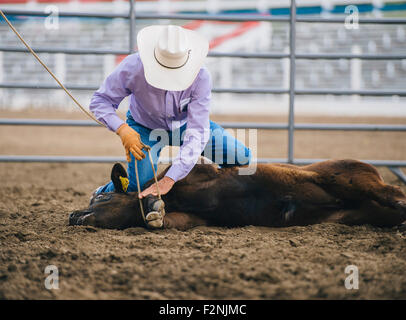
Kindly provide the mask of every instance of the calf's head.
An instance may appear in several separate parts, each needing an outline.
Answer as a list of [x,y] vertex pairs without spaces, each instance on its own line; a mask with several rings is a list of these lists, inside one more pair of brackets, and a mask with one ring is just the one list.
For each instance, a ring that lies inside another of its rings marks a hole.
[[115,192],[101,193],[95,196],[91,200],[88,209],[74,211],[69,216],[69,225],[89,225],[102,228],[122,229],[130,227],[140,226],[144,226],[144,222],[140,210],[138,195],[136,192],[132,192],[126,193],[128,184],[128,180],[126,171],[121,164],[117,163],[113,166],[111,173],[111,179],[115,188]]
[[94,197],[87,209],[74,211],[69,216],[69,225],[88,225],[101,228],[120,229],[139,226],[144,226],[144,222],[140,210],[138,197],[136,192],[126,193],[108,192],[110,193],[102,193]]

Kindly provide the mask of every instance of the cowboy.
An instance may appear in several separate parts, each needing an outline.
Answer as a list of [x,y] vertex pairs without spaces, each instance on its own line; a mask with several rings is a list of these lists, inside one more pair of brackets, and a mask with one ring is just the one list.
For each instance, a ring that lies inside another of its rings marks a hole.
[[[181,149],[164,177],[157,182],[161,194],[165,194],[171,189],[175,182],[187,176],[197,162],[205,148],[204,156],[224,167],[248,164],[251,158],[250,150],[224,130],[221,126],[209,120],[212,82],[209,71],[203,64],[208,52],[208,41],[196,32],[173,25],[155,25],[143,28],[137,36],[138,53],[127,56],[107,78],[93,96],[89,108],[99,120],[120,136],[127,155],[129,180],[128,191],[137,191],[135,164],[138,169],[141,189],[148,180],[153,179],[153,171],[151,165],[142,148],[144,144],[150,147],[155,171],[161,150],[167,145],[178,145]],[[126,124],[115,112],[121,102],[126,96],[130,96],[129,107]],[[110,182],[96,189],[95,194],[114,191],[114,184]],[[156,194],[156,188],[154,185],[140,192],[139,197],[142,198],[149,194]]]

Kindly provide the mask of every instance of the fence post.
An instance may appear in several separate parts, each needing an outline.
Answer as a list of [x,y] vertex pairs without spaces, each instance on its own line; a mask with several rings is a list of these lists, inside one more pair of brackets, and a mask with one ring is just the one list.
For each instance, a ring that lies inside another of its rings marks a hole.
[[134,1],[136,0],[130,0],[129,7],[130,7],[129,12],[129,50],[130,54],[134,53],[135,51],[135,43],[134,39],[135,25],[135,14]]
[[[0,82],[1,84],[4,80],[3,73],[4,75],[3,58],[3,53],[4,52],[0,51]],[[2,96],[3,98],[3,89],[0,88],[0,105],[3,105]]]
[[[356,90],[361,90],[362,72],[362,61],[359,59],[353,59],[350,61],[351,75],[351,80],[350,78],[351,84],[351,90],[358,91]],[[354,54],[358,55],[362,53],[359,45],[353,45],[351,49],[351,53]],[[360,100],[360,96],[358,95],[353,95],[352,97],[352,101],[355,102],[359,102]]]
[[290,35],[289,39],[290,47],[290,62],[289,97],[289,107],[288,140],[288,162],[293,164],[294,156],[294,109],[295,87],[295,48],[296,34],[295,30],[296,16],[296,5],[295,0],[291,0],[290,11]]

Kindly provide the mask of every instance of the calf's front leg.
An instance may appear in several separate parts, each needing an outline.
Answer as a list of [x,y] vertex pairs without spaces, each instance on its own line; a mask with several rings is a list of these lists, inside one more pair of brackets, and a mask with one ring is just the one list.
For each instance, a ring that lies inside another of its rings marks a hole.
[[179,230],[186,230],[194,227],[199,226],[207,225],[207,221],[195,215],[182,212],[170,212],[165,215],[163,221],[163,227],[166,228],[175,228]]
[[171,228],[175,228],[181,230],[186,230],[198,226],[203,225],[207,225],[207,222],[195,215],[182,212],[175,212],[165,213],[165,206],[164,202],[157,197],[158,196],[149,195],[143,199],[145,211],[147,224],[150,229]]

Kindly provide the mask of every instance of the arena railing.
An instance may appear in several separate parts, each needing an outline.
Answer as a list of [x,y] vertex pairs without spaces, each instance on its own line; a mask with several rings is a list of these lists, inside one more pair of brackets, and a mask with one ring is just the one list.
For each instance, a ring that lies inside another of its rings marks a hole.
[[[288,130],[288,151],[287,158],[258,158],[258,163],[278,162],[302,165],[324,160],[325,159],[298,159],[294,157],[294,131],[299,130],[333,130],[356,131],[406,131],[406,125],[328,124],[321,124],[307,123],[295,124],[294,119],[295,95],[350,95],[373,96],[406,96],[406,90],[344,90],[322,89],[295,89],[295,63],[297,59],[307,59],[311,60],[324,59],[400,60],[406,58],[406,54],[344,54],[340,53],[314,54],[296,53],[296,23],[345,23],[345,17],[296,17],[296,0],[291,0],[289,16],[279,16],[244,14],[171,14],[135,13],[135,0],[129,0],[129,13],[121,13],[59,12],[59,17],[76,17],[109,19],[120,18],[129,20],[129,50],[85,49],[57,48],[53,47],[40,47],[32,48],[39,53],[92,54],[113,54],[122,55],[134,53],[135,49],[135,20],[152,20],[157,19],[180,20],[197,20],[228,21],[232,22],[245,21],[282,22],[289,23],[289,53],[254,53],[232,52],[209,52],[210,57],[225,57],[275,59],[289,58],[290,62],[289,79],[289,88],[213,88],[213,92],[220,93],[263,94],[289,94],[289,115],[287,124],[274,123],[268,124],[240,122],[236,123],[220,123],[227,128],[250,128],[272,130]],[[103,163],[108,162],[125,161],[125,157],[80,157],[58,156],[15,156],[1,155],[0,162],[72,162],[76,163],[89,162]],[[99,126],[90,121],[27,119],[0,119],[0,125],[69,126]],[[368,163],[378,166],[386,166],[406,185],[406,176],[399,167],[406,167],[406,160],[362,160]],[[58,85],[44,84],[16,83],[0,83],[0,88],[47,89],[60,89]],[[358,24],[406,24],[406,18],[358,18]],[[6,15],[17,16],[30,16],[45,17],[49,15],[41,11],[5,9],[3,11]],[[98,85],[66,85],[67,89],[78,90],[98,90]],[[11,52],[29,52],[25,48],[0,46],[0,51]]]

